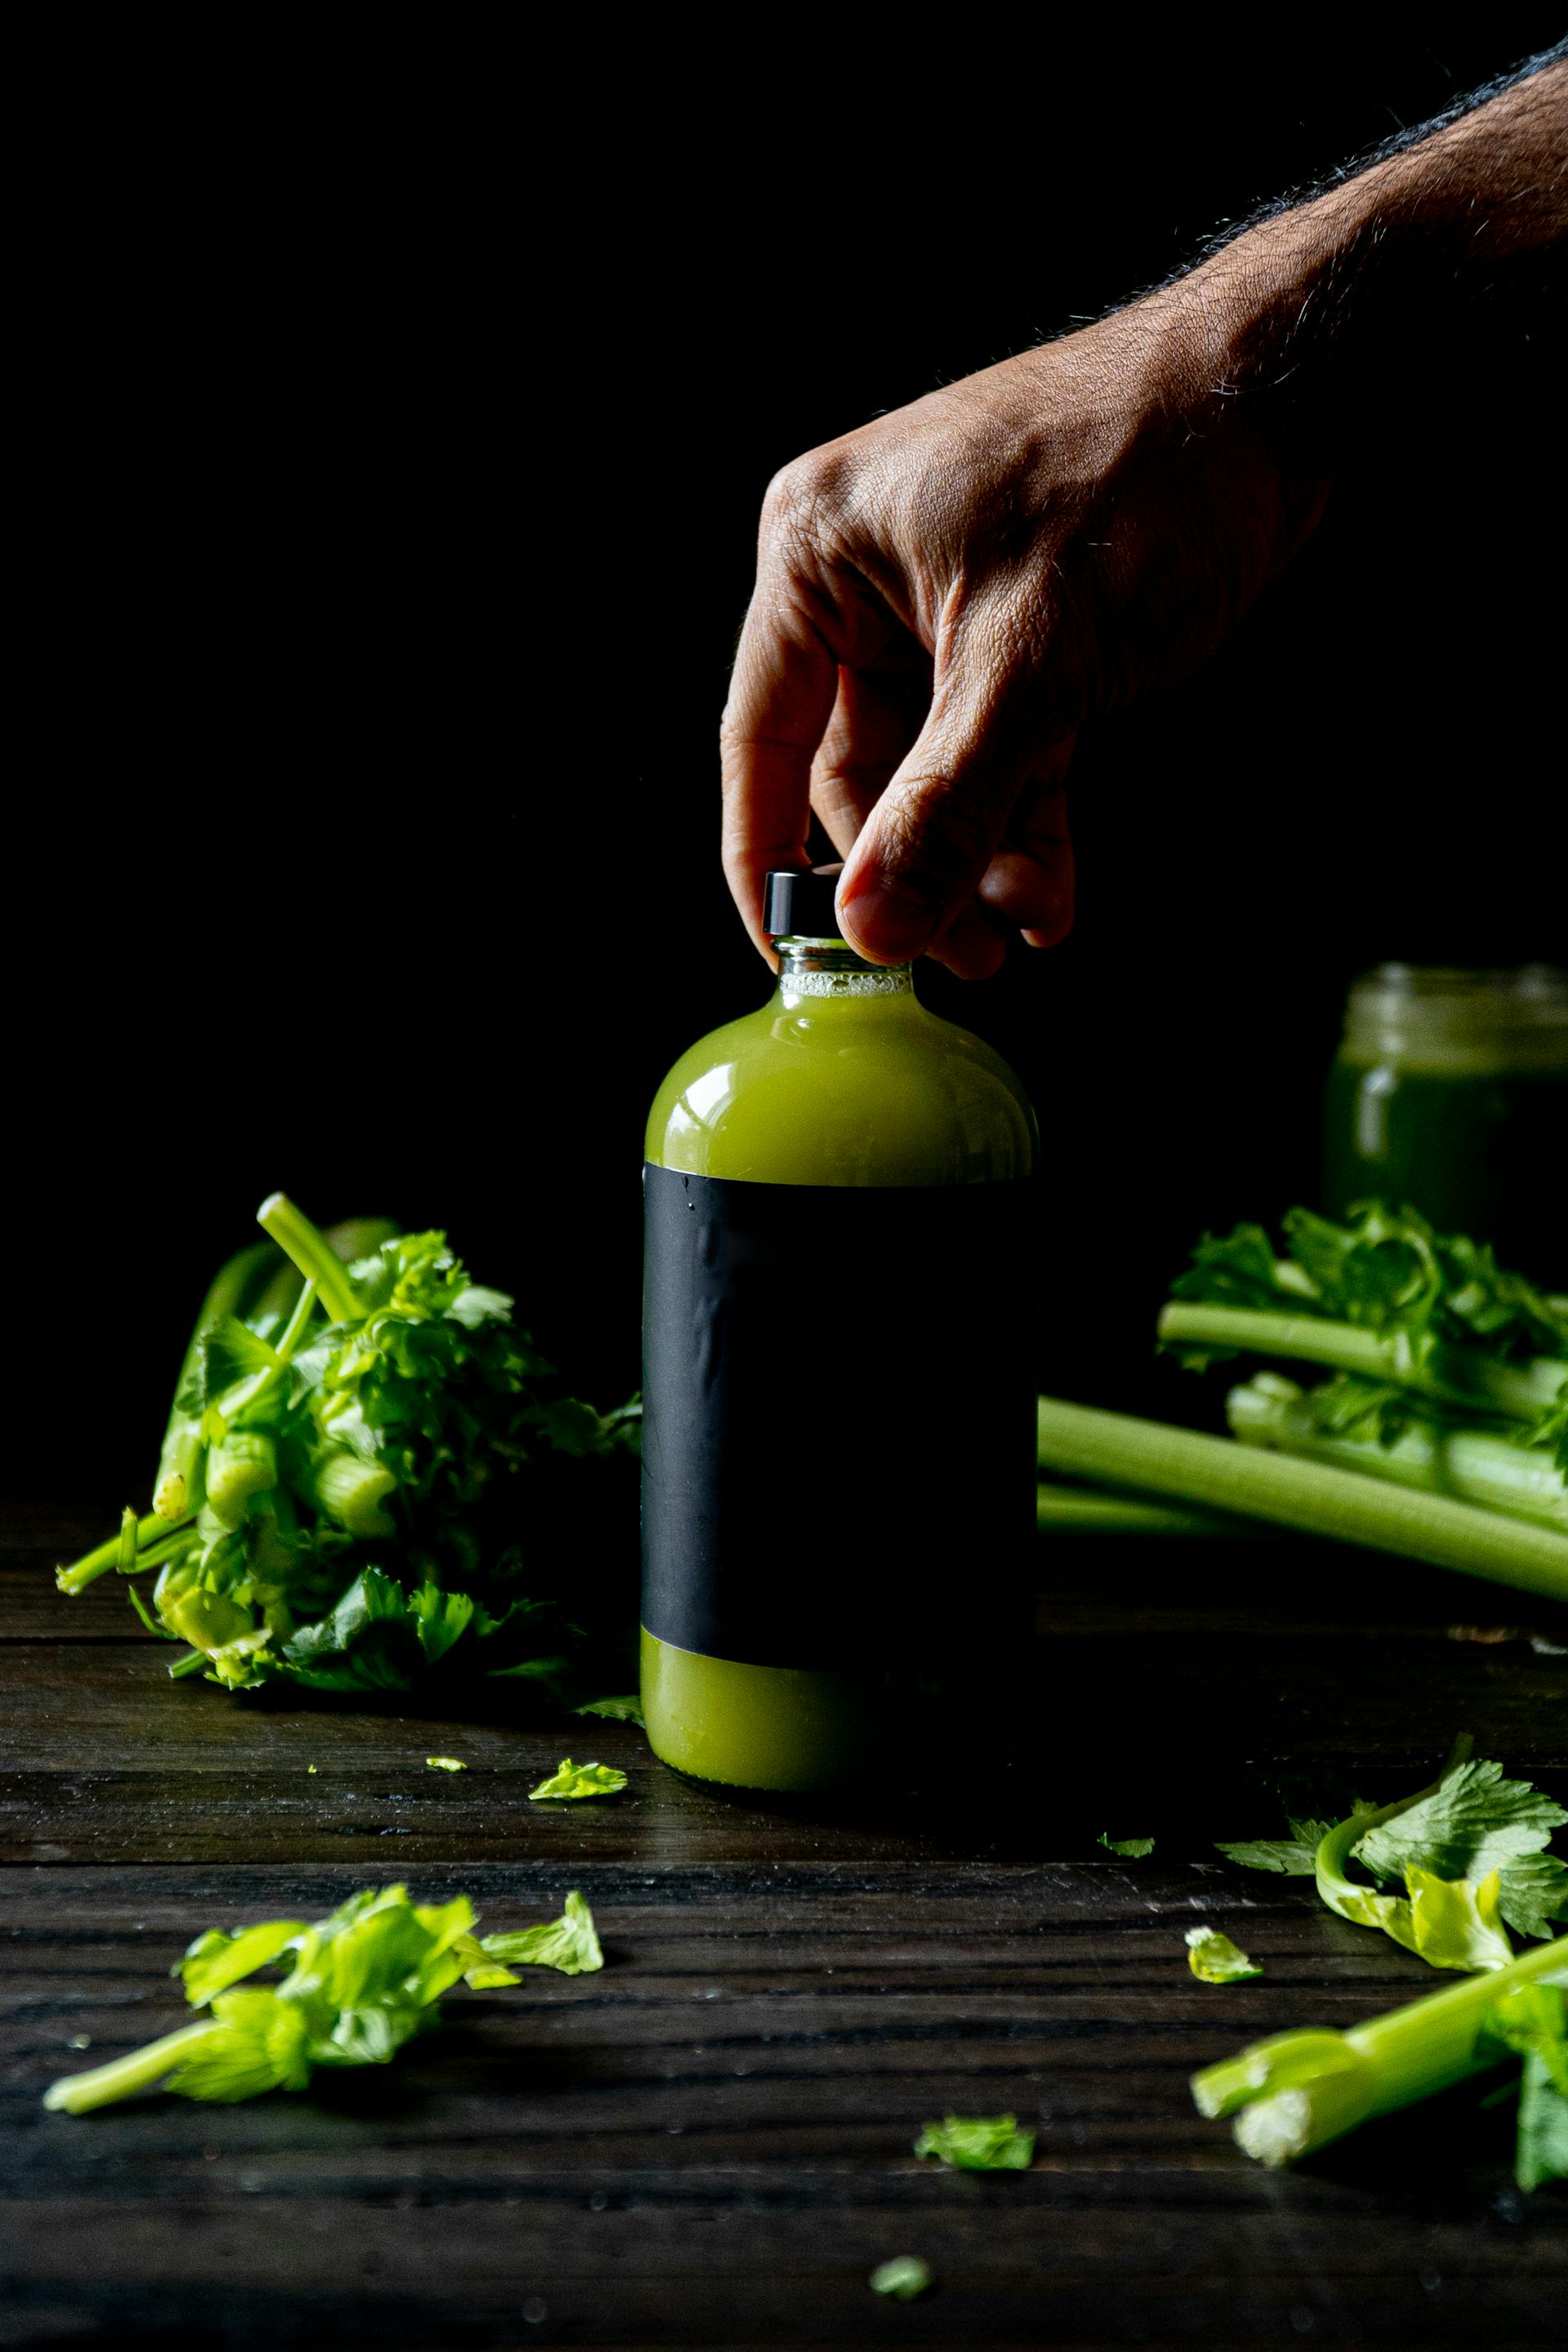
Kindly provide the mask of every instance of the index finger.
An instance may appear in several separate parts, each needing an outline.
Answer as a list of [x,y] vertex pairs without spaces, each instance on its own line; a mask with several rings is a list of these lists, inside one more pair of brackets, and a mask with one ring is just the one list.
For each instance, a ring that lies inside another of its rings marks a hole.
[[758,582],[742,629],[721,732],[723,808],[723,866],[729,887],[752,939],[765,955],[769,950],[762,929],[763,878],[770,869],[807,866],[812,758],[828,726],[837,692],[837,661],[791,583],[770,568]]

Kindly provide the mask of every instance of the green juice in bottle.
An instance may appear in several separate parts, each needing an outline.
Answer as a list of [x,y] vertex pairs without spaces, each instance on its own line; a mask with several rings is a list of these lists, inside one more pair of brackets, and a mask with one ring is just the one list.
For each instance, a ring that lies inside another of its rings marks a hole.
[[766,1006],[708,1035],[675,1065],[655,1099],[646,1136],[643,1706],[653,1750],[668,1764],[706,1780],[771,1791],[830,1790],[907,1748],[917,1694],[997,1692],[1027,1634],[1035,1483],[1032,1243],[1037,1125],[1020,1083],[991,1048],[920,1005],[910,968],[868,966],[835,932],[833,873],[770,876],[767,922],[781,961],[777,990]]

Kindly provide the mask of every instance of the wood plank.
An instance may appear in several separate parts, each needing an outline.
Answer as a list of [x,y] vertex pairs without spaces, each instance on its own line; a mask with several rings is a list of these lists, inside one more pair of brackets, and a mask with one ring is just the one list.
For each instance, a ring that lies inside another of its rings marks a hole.
[[[566,1851],[605,1860],[853,1857],[1005,1853],[1042,1860],[1099,1832],[1182,1834],[1195,1852],[1217,1837],[1271,1832],[1281,1811],[1266,1785],[1284,1779],[1331,1805],[1420,1785],[1460,1731],[1553,1789],[1568,1773],[1568,1659],[1513,1644],[1227,1636],[1207,1631],[1142,1633],[1131,1622],[1119,1632],[1043,1641],[1034,1681],[1038,1713],[1014,1778],[982,1769],[971,1791],[959,1770],[947,1801],[900,1806],[877,1790],[837,1808],[737,1803],[658,1768],[636,1727],[584,1717],[541,1726],[484,1717],[516,1701],[481,1696],[468,1719],[274,1695],[239,1698],[199,1679],[169,1684],[161,1644],[0,1644],[0,1859],[17,1861],[276,1861],[397,1856],[397,1867],[466,1853],[502,1858]],[[603,1804],[533,1805],[527,1794],[566,1752],[618,1765],[630,1775],[626,1796]],[[426,1769],[428,1753],[456,1754],[471,1768],[459,1775]]]
[[[1259,1879],[1217,1890],[1186,1873],[987,1868],[583,1870],[432,1867],[421,1892],[471,1891],[491,1927],[538,1917],[573,1879],[596,1906],[608,1964],[596,1979],[531,1978],[517,1991],[452,1999],[449,2027],[387,2070],[321,2079],[310,2095],[218,2109],[159,2099],[86,2119],[46,2116],[36,2102],[53,2074],[126,2048],[176,2021],[167,1964],[196,1927],[329,1907],[357,1878],[352,1869],[37,1870],[13,1876],[12,1927],[0,1939],[0,2271],[11,2342],[159,2329],[235,2346],[383,2339],[458,2346],[532,2340],[605,2345],[1279,2343],[1306,2330],[1320,2343],[1537,2346],[1556,2340],[1568,2271],[1561,2199],[1520,2200],[1499,2185],[1502,2119],[1415,2117],[1388,2122],[1283,2181],[1256,2169],[1189,2105],[1187,2073],[1248,2036],[1300,2023],[1350,2021],[1431,1980],[1415,1959],[1322,1912],[1307,1887]],[[909,2144],[927,2116],[1010,2106],[1040,2133],[1034,2171],[978,2179],[916,2161]],[[1223,1990],[1195,1984],[1180,1932],[1197,1915],[1225,1920],[1268,1968],[1263,1981]],[[924,2303],[889,2312],[864,2285],[875,2262],[907,2250],[931,2262],[941,2284]]]
[[[1362,2134],[1288,2179],[1261,2174],[1189,2105],[1187,2074],[1247,2038],[1296,2023],[1349,2023],[1433,1983],[1413,1958],[1323,1912],[1310,1886],[1237,1873],[1211,1841],[1278,1828],[1274,1786],[1387,1795],[1426,1776],[1458,1731],[1568,1797],[1568,1613],[1399,1563],[1307,1545],[1049,1546],[1023,1763],[954,1758],[948,1801],[900,1805],[876,1788],[837,1808],[734,1801],[658,1769],[634,1726],[521,1719],[514,1694],[346,1705],[166,1681],[167,1649],[142,1633],[111,1578],[71,1603],[54,1593],[50,1566],[101,1532],[36,1513],[0,1570],[0,1852],[13,1860],[0,1952],[0,2343],[503,2345],[1183,2345],[1556,2343],[1568,2263],[1559,2193],[1521,2200],[1508,2184],[1508,2116],[1478,2117],[1471,2092]],[[85,2120],[44,2116],[37,2098],[55,2074],[135,2044],[178,2021],[168,1964],[202,1927],[325,1911],[353,1886],[396,1876],[429,1897],[468,1890],[496,1928],[551,1916],[574,1884],[595,1906],[609,1962],[602,1976],[452,2000],[450,2028],[387,2069],[318,2079],[308,2095],[217,2110],[163,2099]],[[918,2164],[909,2144],[927,2116],[1011,2107],[1041,2134],[1030,2174],[977,2179]],[[1181,1930],[1199,1916],[1227,1927],[1267,1967],[1262,1981],[1219,1990],[1190,1978]],[[626,1796],[600,1805],[532,1806],[527,1792],[567,1748],[626,1769]],[[876,2261],[908,2250],[933,2263],[940,2284],[921,2304],[887,2306],[864,2284]],[[1158,1834],[1153,1861],[1125,1865],[1092,1844],[1097,1830]],[[427,1770],[429,1752],[461,1756],[465,1773]]]

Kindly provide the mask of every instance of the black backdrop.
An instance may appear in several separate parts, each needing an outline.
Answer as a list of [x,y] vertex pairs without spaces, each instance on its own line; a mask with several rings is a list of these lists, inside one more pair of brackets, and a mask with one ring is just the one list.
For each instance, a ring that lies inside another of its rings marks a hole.
[[[441,1223],[590,1394],[613,1402],[637,1380],[639,1127],[662,1067],[700,1031],[758,1000],[766,982],[729,909],[717,868],[715,729],[765,479],[795,451],[1098,310],[1175,265],[1202,235],[1554,39],[1550,11],[1507,7],[1435,46],[1405,11],[1370,36],[1346,14],[1277,37],[1060,35],[1047,17],[987,28],[960,54],[913,51],[894,16],[867,18],[853,55],[823,16],[746,57],[661,24],[538,57],[415,28],[375,55],[196,61],[195,89],[149,57],[62,49],[37,72],[25,226],[32,274],[14,300],[28,421],[15,444],[26,515],[6,901],[9,1100],[5,1486],[103,1505],[144,1494],[170,1382],[204,1281],[274,1185],[323,1220],[357,1210]],[[1563,503],[1543,377],[1514,353],[1504,370],[1439,371],[1406,433],[1344,481],[1317,541],[1208,671],[1086,743],[1072,784],[1082,899],[1072,940],[969,991],[933,972],[927,998],[995,1040],[1027,1077],[1048,1142],[1045,1376],[1060,1391],[1109,1402],[1192,1401],[1148,1355],[1152,1306],[1194,1232],[1312,1192],[1321,1085],[1347,979],[1371,961],[1563,957],[1568,837],[1551,731]]]

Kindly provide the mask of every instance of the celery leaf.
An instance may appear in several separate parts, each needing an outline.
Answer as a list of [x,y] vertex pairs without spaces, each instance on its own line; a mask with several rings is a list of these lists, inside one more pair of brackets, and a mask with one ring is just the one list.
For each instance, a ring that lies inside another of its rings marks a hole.
[[182,1979],[188,2001],[194,2006],[203,2006],[229,1986],[278,1959],[287,1948],[307,1934],[307,1922],[285,1920],[265,1922],[231,1937],[211,1930],[195,1939],[172,1972]]
[[1216,1850],[1241,1866],[1285,1875],[1310,1876],[1314,1873],[1316,1850],[1322,1838],[1328,1834],[1332,1824],[1310,1820],[1289,1822],[1290,1836],[1287,1839],[1216,1843]]
[[1561,1979],[1516,1986],[1487,2011],[1484,2029],[1492,2039],[1522,2056],[1515,2174],[1521,2189],[1528,2192],[1550,2179],[1568,2177],[1568,2002]]
[[1503,1780],[1501,1764],[1483,1759],[1458,1763],[1432,1793],[1365,1835],[1354,1848],[1355,1857],[1382,1880],[1403,1878],[1412,1865],[1444,1880],[1478,1882],[1512,1859],[1537,1852],[1547,1844],[1554,1828],[1568,1820],[1568,1811],[1526,1782]]
[[1552,1855],[1538,1853],[1511,1860],[1500,1866],[1500,1908],[1503,1918],[1520,1934],[1547,1939],[1553,1935],[1553,1921],[1568,1921],[1568,1864]]
[[547,1966],[571,1976],[598,1971],[603,1966],[603,1956],[591,1911],[582,1894],[573,1890],[566,1896],[562,1917],[520,1932],[494,1934],[480,1940],[483,1952],[489,1959],[510,1964]]
[[163,2086],[191,2099],[225,2104],[237,2103],[276,2088],[304,2089],[310,2076],[310,2023],[298,2005],[281,2000],[274,1988],[244,1988],[218,1993],[213,2004],[216,2027],[192,2044]]
[[1520,2189],[1527,2193],[1549,2180],[1568,2178],[1568,2096],[1555,2083],[1545,2057],[1533,2051],[1525,2057],[1521,2081],[1516,2157],[1516,2179]]
[[574,1712],[580,1716],[593,1716],[607,1719],[629,1721],[642,1727],[646,1727],[639,1695],[607,1697],[587,1702],[574,1708]]

